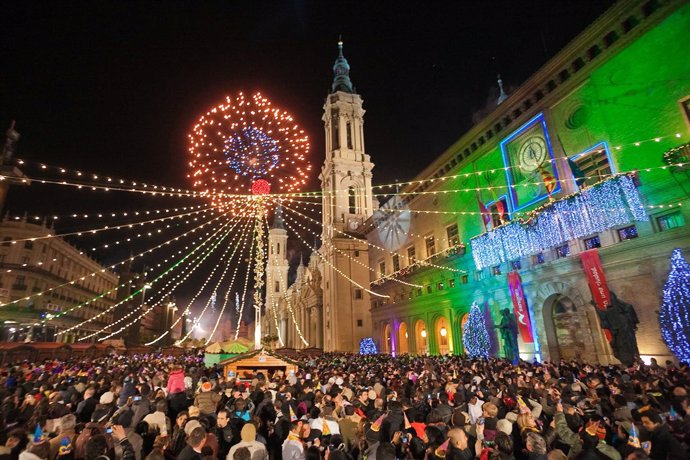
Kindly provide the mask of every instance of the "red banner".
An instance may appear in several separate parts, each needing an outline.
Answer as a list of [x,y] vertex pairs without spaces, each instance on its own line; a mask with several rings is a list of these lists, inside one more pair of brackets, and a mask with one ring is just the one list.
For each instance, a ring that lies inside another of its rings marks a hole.
[[524,343],[534,343],[531,323],[526,299],[523,290],[520,277],[517,271],[508,272],[508,283],[510,292],[514,307],[514,312],[517,320],[517,324]]
[[[593,300],[597,308],[604,311],[610,304],[610,293],[606,281],[606,279],[598,252],[596,248],[580,252],[580,257],[588,282],[592,294]],[[606,338],[610,341],[612,336],[609,330],[605,329]]]

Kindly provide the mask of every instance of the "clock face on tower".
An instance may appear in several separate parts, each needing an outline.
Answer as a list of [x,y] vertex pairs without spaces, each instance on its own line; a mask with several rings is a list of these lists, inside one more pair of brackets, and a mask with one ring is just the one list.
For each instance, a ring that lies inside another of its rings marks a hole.
[[520,147],[518,155],[519,161],[519,166],[523,171],[528,172],[536,170],[546,159],[548,154],[546,142],[543,136],[537,135],[533,135],[524,140]]
[[396,196],[394,196],[383,204],[374,214],[374,220],[377,226],[377,230],[379,238],[384,247],[389,251],[397,251],[407,240],[410,227],[410,212],[405,203]]

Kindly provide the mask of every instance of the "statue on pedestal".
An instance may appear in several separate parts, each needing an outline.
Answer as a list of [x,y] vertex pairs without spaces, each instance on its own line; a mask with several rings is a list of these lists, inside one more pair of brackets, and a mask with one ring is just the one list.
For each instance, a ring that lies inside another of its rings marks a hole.
[[612,338],[610,344],[615,357],[622,363],[627,366],[631,365],[640,358],[636,337],[636,332],[639,321],[633,306],[621,300],[611,291],[611,301],[609,306],[604,310],[598,309],[593,300],[592,302],[599,317],[602,328],[607,329],[611,332]]
[[506,359],[514,363],[517,363],[519,356],[518,342],[517,338],[518,330],[514,316],[508,308],[501,310],[501,320],[499,324],[496,328],[500,330],[500,332],[503,344],[503,352]]

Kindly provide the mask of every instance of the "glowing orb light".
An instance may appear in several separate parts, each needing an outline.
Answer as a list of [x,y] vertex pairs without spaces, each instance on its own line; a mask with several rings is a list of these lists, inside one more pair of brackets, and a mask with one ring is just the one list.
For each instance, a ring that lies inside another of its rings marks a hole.
[[308,137],[289,113],[273,106],[271,102],[259,93],[246,97],[242,92],[235,96],[227,96],[222,103],[212,108],[200,117],[189,135],[189,177],[192,181],[193,187],[209,198],[216,207],[241,212],[252,196],[269,194],[272,187],[276,194],[297,192],[304,186],[312,167],[308,160],[310,147]]

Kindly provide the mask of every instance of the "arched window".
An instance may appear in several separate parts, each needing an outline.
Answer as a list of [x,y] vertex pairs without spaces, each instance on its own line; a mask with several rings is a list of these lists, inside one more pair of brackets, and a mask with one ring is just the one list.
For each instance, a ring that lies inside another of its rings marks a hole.
[[347,142],[347,146],[348,150],[353,148],[352,139],[352,134],[351,123],[347,121],[346,126]]
[[352,214],[356,214],[356,200],[355,191],[354,187],[349,187],[348,190],[348,199],[349,213]]
[[280,243],[277,243],[277,248],[276,253],[279,254],[280,254]]

